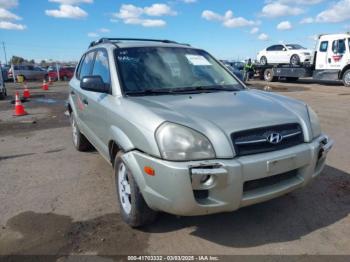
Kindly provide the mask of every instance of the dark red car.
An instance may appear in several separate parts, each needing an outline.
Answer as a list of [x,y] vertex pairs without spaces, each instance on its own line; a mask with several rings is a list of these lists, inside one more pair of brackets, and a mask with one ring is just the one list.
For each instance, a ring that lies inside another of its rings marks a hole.
[[[75,69],[74,67],[63,67],[59,69],[60,79],[65,81],[69,80],[73,77]],[[57,81],[58,79],[57,72],[56,70],[52,70],[48,72],[48,77],[51,77],[52,82],[53,81]]]

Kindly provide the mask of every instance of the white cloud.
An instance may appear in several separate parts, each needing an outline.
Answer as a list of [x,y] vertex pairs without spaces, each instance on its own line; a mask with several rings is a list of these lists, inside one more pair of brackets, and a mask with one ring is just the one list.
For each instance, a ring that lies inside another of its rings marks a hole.
[[65,18],[78,19],[83,18],[88,16],[87,12],[84,11],[84,10],[77,6],[67,5],[60,5],[60,6],[59,10],[45,10],[45,14],[48,16],[50,16],[58,18]]
[[110,31],[110,29],[105,28],[101,28],[100,27],[99,32],[104,33],[109,33]]
[[177,13],[170,8],[171,7],[165,4],[153,4],[152,6],[146,7],[144,9],[144,13],[147,15],[152,16],[156,16],[173,15],[177,15]]
[[18,0],[0,0],[0,8],[10,9],[11,8],[18,6]]
[[233,12],[230,10],[226,11],[226,12],[223,16],[210,10],[204,10],[202,13],[202,18],[209,21],[217,21],[221,22],[223,26],[230,28],[244,27],[248,26],[252,26],[256,24],[256,22],[249,20],[246,19],[242,17],[234,17]]
[[18,24],[6,21],[0,21],[0,29],[11,30],[22,30],[26,29],[26,26],[21,24]]
[[279,30],[291,30],[292,28],[292,26],[290,22],[288,21],[284,21],[280,23],[279,23],[276,28]]
[[318,14],[315,18],[316,22],[323,23],[336,23],[345,21],[350,19],[350,0],[342,0],[335,3],[329,8]]
[[257,27],[253,27],[250,32],[251,34],[255,34],[259,32],[259,28]]
[[90,32],[86,35],[89,37],[94,38],[98,38],[99,36],[100,35],[94,32]]
[[304,12],[303,9],[302,9],[298,7],[294,7],[278,2],[272,2],[274,3],[270,3],[264,6],[262,10],[261,15],[265,17],[276,18],[274,17],[289,16],[294,16],[302,14]]
[[267,34],[263,33],[261,33],[258,37],[259,40],[263,41],[267,41],[269,38],[269,36]]
[[271,1],[267,1],[267,3],[278,2],[284,4],[289,4],[306,5],[311,5],[318,4],[324,1],[325,0],[274,0],[276,1],[269,0]]
[[309,24],[314,22],[314,19],[311,17],[308,17],[304,18],[298,23],[303,24]]
[[[157,16],[161,16],[176,15],[177,13],[171,9],[168,5],[164,4],[154,4],[150,6],[142,8],[131,4],[123,4],[118,12],[113,14],[113,17],[121,19],[125,24],[141,25],[145,27],[162,27],[166,25],[165,21],[161,19],[154,19],[144,18],[143,15],[152,17]],[[115,23],[115,19],[112,18],[111,21]]]
[[179,0],[185,3],[193,3],[197,2],[197,0]]
[[74,5],[85,4],[89,4],[93,3],[93,0],[49,0],[49,2],[51,2],[67,5]]
[[0,8],[0,19],[5,20],[21,20],[21,17],[20,17],[9,11],[3,8]]

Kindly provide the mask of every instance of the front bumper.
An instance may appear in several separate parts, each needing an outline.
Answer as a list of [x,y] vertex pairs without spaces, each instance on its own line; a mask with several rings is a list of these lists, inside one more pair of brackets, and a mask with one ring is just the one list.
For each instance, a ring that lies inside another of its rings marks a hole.
[[[145,200],[152,209],[174,214],[187,216],[208,214],[233,211],[241,207],[265,201],[285,194],[305,185],[321,173],[324,167],[327,154],[334,144],[327,136],[322,135],[310,143],[306,143],[286,149],[272,152],[247,156],[231,159],[221,159],[204,161],[174,162],[158,159],[137,151],[128,152],[124,155],[123,159],[132,172],[139,186]],[[144,166],[150,166],[156,171],[154,176],[147,175],[143,172]],[[202,180],[205,175],[207,179],[204,184]],[[279,177],[276,181],[270,180]]]

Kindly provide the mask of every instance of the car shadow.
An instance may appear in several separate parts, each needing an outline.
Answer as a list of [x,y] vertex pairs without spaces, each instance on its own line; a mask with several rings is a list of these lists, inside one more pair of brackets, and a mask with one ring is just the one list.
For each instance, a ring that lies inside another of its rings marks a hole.
[[316,230],[329,226],[346,217],[350,211],[350,175],[340,170],[333,167],[327,166],[321,175],[306,187],[284,196],[267,202],[244,208],[234,212],[207,216],[187,217],[178,217],[162,213],[156,223],[144,229],[144,231],[152,233],[161,233],[175,231],[185,228],[193,227],[195,228],[191,235],[222,245],[232,247],[252,247],[270,243],[292,241],[307,235]]

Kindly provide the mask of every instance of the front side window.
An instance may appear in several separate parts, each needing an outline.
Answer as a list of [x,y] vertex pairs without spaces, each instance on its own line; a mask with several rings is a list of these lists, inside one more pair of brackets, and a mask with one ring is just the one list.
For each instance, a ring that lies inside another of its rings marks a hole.
[[110,74],[109,69],[107,52],[104,50],[99,50],[96,54],[95,62],[94,65],[92,75],[97,76],[95,75],[101,76],[102,79],[105,84],[110,84]]
[[79,76],[80,80],[81,79],[86,76],[88,76],[90,75],[93,63],[95,52],[91,52],[87,54],[86,53],[84,60],[82,62],[80,71]]
[[339,40],[333,41],[332,48],[333,53],[340,54],[344,54],[346,50],[346,46],[345,39],[341,39]]
[[214,89],[218,91],[224,90],[229,88],[239,90],[244,89],[241,85],[230,73],[207,53],[201,50],[186,48],[156,47],[143,47],[139,48],[125,48],[116,50],[116,59],[123,84],[124,93],[141,92],[152,90],[175,92],[203,89]]
[[328,48],[328,41],[322,41],[320,45],[320,52],[327,52]]
[[270,51],[274,51],[276,46],[274,45],[269,47],[265,50]]

